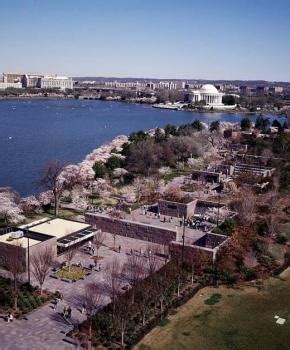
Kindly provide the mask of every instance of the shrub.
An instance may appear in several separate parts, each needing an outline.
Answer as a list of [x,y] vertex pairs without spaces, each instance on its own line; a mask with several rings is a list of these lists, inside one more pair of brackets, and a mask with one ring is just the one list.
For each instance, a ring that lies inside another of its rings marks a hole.
[[215,294],[212,294],[210,298],[207,299],[203,302],[207,305],[213,305],[219,302],[221,298],[221,294],[217,293],[213,293]]
[[282,245],[286,244],[288,240],[285,236],[281,235],[278,235],[276,239],[276,241],[278,244],[282,244]]
[[162,321],[161,319],[160,326],[163,327],[167,326],[170,322],[170,320],[168,319],[163,319]]

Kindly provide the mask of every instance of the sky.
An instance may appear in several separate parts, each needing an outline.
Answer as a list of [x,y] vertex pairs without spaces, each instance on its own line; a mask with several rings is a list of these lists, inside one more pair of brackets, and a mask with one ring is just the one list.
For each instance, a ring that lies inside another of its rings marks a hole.
[[195,79],[230,79],[285,81],[290,81],[290,0],[101,0],[0,0],[0,71],[20,71],[57,73],[61,75],[75,76],[137,77]]

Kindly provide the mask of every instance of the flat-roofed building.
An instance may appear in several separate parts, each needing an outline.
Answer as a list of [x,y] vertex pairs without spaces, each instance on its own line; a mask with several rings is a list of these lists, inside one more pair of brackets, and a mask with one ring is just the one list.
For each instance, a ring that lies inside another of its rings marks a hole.
[[19,82],[14,83],[6,82],[0,82],[0,90],[4,90],[10,88],[18,88],[16,89],[22,88],[22,84]]
[[61,76],[47,76],[49,77],[45,77],[40,80],[40,87],[43,89],[52,89],[57,88],[63,90],[69,89],[73,89],[73,83],[72,79],[67,77]]
[[47,247],[51,248],[55,256],[62,253],[67,250],[81,245],[87,241],[92,240],[96,232],[89,224],[75,221],[56,218],[53,219],[45,218],[28,224],[19,226],[16,231],[13,231],[0,236],[0,257],[4,257],[8,254],[16,255],[23,260],[23,263],[26,267],[28,263],[28,256],[31,257],[37,252],[46,249]]

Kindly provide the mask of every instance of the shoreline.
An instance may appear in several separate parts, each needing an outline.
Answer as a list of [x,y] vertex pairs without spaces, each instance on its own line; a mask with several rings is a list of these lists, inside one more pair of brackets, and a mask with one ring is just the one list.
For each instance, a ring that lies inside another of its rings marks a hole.
[[[144,104],[152,107],[155,105],[152,103],[135,101],[125,100],[105,100],[98,98],[91,99],[89,98],[76,98],[72,95],[66,96],[61,95],[57,96],[6,96],[4,97],[0,96],[0,101],[19,100],[19,101],[24,100],[70,100],[91,101],[114,102],[118,102],[132,104],[136,104],[140,105]],[[265,115],[270,114],[274,115],[278,117],[283,117],[287,116],[286,112],[276,111],[257,111],[253,112],[249,111],[235,109],[231,110],[226,109],[222,110],[198,109],[183,108],[185,109],[171,109],[172,111],[179,112],[199,113],[204,114],[219,114],[223,113],[234,114],[255,115]],[[167,108],[158,108],[162,110]]]

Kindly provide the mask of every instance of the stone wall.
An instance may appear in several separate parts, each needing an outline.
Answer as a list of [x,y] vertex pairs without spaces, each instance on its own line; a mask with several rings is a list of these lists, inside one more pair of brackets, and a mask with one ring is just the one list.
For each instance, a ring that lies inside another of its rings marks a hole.
[[213,249],[217,247],[223,243],[228,237],[223,235],[211,233],[208,233],[193,243],[196,245],[202,247]]
[[[202,259],[206,260],[211,261],[214,259],[215,255],[215,250],[196,246],[194,245],[187,245],[187,243],[184,247],[184,261],[188,263],[189,265],[195,259]],[[169,252],[172,258],[175,259],[180,259],[182,256],[182,243],[180,242],[171,242],[169,245]]]
[[55,258],[57,255],[57,240],[55,236],[44,241],[40,241],[39,243],[34,245],[30,247],[30,259],[36,252],[41,251],[45,251],[46,248],[51,248],[54,256]]
[[206,171],[200,170],[202,171],[193,171],[192,174],[192,179],[198,181],[200,181],[204,183],[210,182],[211,183],[219,183],[221,180],[221,175],[223,175],[219,172],[214,172]]
[[0,256],[5,262],[5,256],[13,256],[14,258],[19,260],[23,266],[24,270],[26,270],[26,249],[22,247],[11,244],[6,243],[4,242],[0,242]]
[[173,217],[182,218],[188,218],[194,215],[197,200],[194,200],[188,203],[184,203],[171,201],[163,200],[159,200],[158,205],[159,213],[162,215]]
[[130,237],[141,240],[164,244],[176,239],[176,230],[167,229],[162,227],[155,226],[127,220],[123,220],[115,219],[102,215],[94,213],[86,213],[85,216],[85,222],[103,231],[122,236]]

